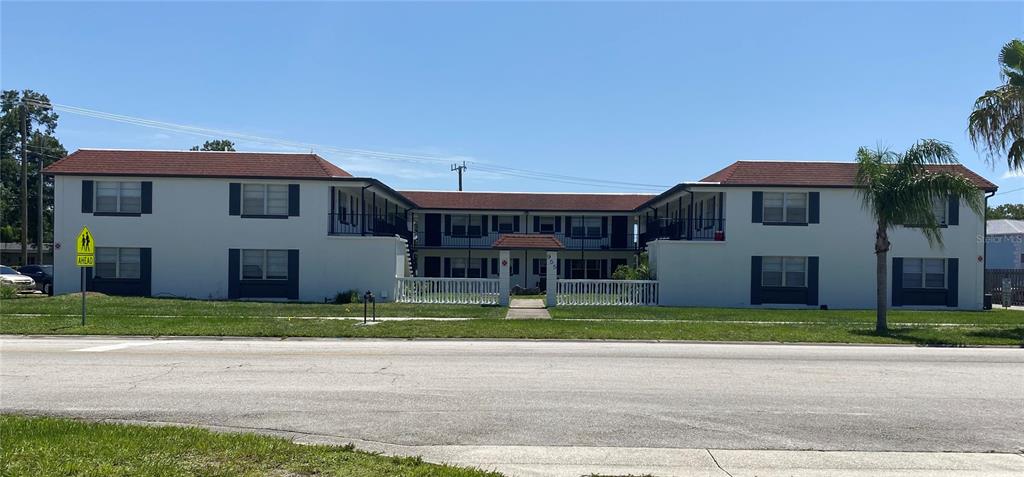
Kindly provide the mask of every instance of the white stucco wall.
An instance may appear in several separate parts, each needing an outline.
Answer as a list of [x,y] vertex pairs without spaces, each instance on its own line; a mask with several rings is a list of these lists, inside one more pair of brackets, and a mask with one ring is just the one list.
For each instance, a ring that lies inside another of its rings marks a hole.
[[[390,298],[394,291],[397,257],[405,253],[405,241],[396,237],[328,236],[330,185],[359,187],[353,183],[309,180],[242,180],[236,179],[57,176],[55,184],[55,240],[60,246],[54,257],[55,294],[79,291],[79,271],[75,264],[75,238],[84,225],[89,226],[99,247],[148,247],[152,249],[152,295],[220,299],[228,296],[228,248],[299,249],[299,275],[300,301],[320,301],[346,289],[373,290],[378,297]],[[136,217],[107,217],[81,213],[81,184],[83,180],[151,181],[153,185],[152,213]],[[300,216],[283,219],[255,219],[229,215],[229,186],[231,182],[300,184]]]
[[[657,241],[649,244],[651,264],[661,284],[661,304],[673,306],[750,306],[750,256],[819,256],[819,303],[834,308],[872,308],[875,301],[875,256],[873,251],[875,227],[869,215],[863,210],[861,200],[853,189],[773,189],[769,191],[820,192],[820,223],[803,226],[772,226],[751,222],[752,191],[765,189],[727,187],[719,188],[700,188],[704,191],[725,192],[725,242],[677,241]],[[980,309],[982,304],[984,265],[979,259],[984,253],[984,219],[961,203],[958,225],[942,229],[945,247],[931,247],[919,230],[904,227],[890,232],[891,250],[889,254],[890,269],[892,257],[959,258],[958,307],[966,309]],[[891,282],[891,268],[887,276]]]

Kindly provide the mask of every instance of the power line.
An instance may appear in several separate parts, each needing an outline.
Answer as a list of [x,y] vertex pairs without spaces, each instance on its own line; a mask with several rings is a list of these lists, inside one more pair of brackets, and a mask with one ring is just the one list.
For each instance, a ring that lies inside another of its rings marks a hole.
[[[346,148],[266,137],[230,131],[158,121],[112,113],[74,106],[54,103],[45,103],[29,100],[39,106],[46,107],[77,115],[173,132],[190,134],[213,138],[229,137],[245,141],[282,146],[303,150],[313,149],[332,152],[349,156],[394,161],[433,164],[451,162],[451,157],[384,152],[351,148]],[[600,187],[663,190],[670,186],[599,179],[512,168],[479,161],[465,160],[480,169],[495,174],[526,179]]]

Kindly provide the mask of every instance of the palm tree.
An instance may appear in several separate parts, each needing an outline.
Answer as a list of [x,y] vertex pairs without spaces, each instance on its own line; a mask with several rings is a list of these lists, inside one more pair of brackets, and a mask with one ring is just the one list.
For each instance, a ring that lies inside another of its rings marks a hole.
[[920,141],[901,154],[887,149],[879,148],[873,150],[863,147],[857,151],[858,170],[856,180],[865,208],[872,216],[877,225],[875,238],[877,311],[876,332],[883,333],[887,331],[887,254],[891,245],[888,235],[889,231],[904,224],[912,224],[920,229],[931,245],[943,246],[940,225],[933,212],[935,201],[948,201],[950,197],[957,197],[979,215],[983,211],[982,193],[973,182],[944,165],[958,164],[955,152],[948,144],[932,139]]
[[989,159],[994,160],[1005,153],[1008,165],[1011,169],[1024,170],[1024,41],[1014,39],[1004,45],[1000,52],[1001,76],[1005,83],[994,89],[987,91],[976,100],[973,111],[969,117],[968,133],[975,148],[985,151]]

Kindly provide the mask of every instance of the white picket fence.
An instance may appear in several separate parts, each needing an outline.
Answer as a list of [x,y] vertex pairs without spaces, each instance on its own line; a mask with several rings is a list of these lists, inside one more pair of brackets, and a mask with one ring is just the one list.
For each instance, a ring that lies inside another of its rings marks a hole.
[[395,297],[396,302],[404,303],[449,304],[499,304],[499,279],[457,278],[399,277],[397,281]]
[[586,306],[603,305],[627,306],[631,305],[653,306],[658,304],[658,282],[651,280],[603,280],[581,279],[559,279],[556,283],[556,305],[582,305]]

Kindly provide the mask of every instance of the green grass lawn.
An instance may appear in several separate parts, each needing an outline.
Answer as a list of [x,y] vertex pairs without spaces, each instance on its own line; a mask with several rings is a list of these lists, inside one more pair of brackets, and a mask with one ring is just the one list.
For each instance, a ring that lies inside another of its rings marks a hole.
[[0,334],[68,334],[178,336],[337,337],[547,339],[685,340],[847,343],[892,343],[957,346],[962,345],[999,345],[1024,346],[1024,312],[997,310],[985,312],[928,311],[891,311],[891,331],[881,335],[875,333],[873,311],[619,307],[558,307],[551,309],[552,320],[503,320],[505,309],[497,307],[381,304],[378,309],[380,316],[448,316],[477,317],[467,321],[391,321],[363,327],[360,320],[294,318],[301,316],[343,316],[342,310],[362,311],[360,306],[238,302],[219,302],[90,296],[90,316],[86,327],[79,324],[77,296],[0,301]]
[[188,476],[193,475],[216,476],[405,476],[472,477],[501,475],[472,469],[425,463],[415,458],[383,456],[354,450],[348,447],[296,444],[281,438],[244,434],[222,434],[194,428],[158,427],[83,422],[65,419],[0,415],[0,476]]
[[[106,296],[98,294],[87,296],[88,314],[92,316],[160,316],[205,317],[363,317],[363,304],[335,304],[268,302],[189,300],[183,299],[126,297]],[[378,303],[376,307],[377,316],[493,318],[504,318],[505,309],[495,306],[455,305],[430,305],[387,303]],[[62,315],[81,315],[81,294],[67,294],[54,297],[28,297],[6,300],[0,306],[0,314],[7,315],[25,314]]]

